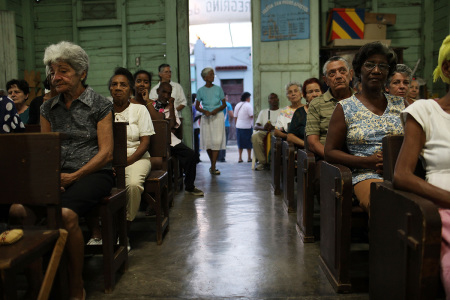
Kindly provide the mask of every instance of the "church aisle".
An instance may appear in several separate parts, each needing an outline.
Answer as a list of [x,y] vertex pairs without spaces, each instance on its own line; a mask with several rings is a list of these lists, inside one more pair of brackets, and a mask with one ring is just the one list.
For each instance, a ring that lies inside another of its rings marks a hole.
[[[251,163],[238,163],[237,149],[236,145],[228,145],[227,162],[216,164],[222,174],[218,176],[210,176],[209,171],[209,161],[204,152],[201,156],[202,162],[198,165],[196,186],[205,192],[205,197],[195,197],[181,192],[176,195],[174,207],[170,211],[170,229],[161,246],[156,245],[153,219],[140,214],[132,228],[131,235],[132,250],[129,254],[129,269],[118,281],[113,293],[108,295],[103,293],[103,278],[101,268],[101,256],[86,257],[85,282],[88,299],[369,299],[368,294],[354,294],[340,295],[335,293],[319,266],[319,242],[304,245],[295,230],[296,214],[287,214],[283,209],[281,196],[274,196],[270,186],[270,171],[251,171]],[[246,152],[242,158],[246,161]]]

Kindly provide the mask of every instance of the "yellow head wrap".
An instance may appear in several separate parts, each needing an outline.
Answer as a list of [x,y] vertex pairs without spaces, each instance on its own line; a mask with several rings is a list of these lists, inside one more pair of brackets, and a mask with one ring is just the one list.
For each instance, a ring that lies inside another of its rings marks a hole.
[[439,51],[438,64],[433,73],[433,81],[436,82],[439,77],[445,82],[445,83],[450,84],[450,78],[446,77],[442,72],[442,63],[447,60],[450,60],[450,35],[448,35],[444,40],[441,46]]

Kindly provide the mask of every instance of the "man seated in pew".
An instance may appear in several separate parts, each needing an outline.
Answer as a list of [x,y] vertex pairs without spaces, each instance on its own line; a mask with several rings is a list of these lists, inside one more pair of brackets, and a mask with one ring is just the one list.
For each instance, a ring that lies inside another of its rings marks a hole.
[[259,164],[255,167],[255,170],[261,171],[268,168],[267,157],[265,151],[266,140],[267,134],[274,130],[277,119],[279,115],[279,99],[277,94],[271,93],[268,97],[269,108],[261,110],[255,123],[254,130],[256,131],[253,133],[251,138],[255,156]]
[[[404,127],[404,140],[395,167],[393,184],[395,188],[415,193],[433,202],[440,207],[439,212],[442,223],[441,264],[441,277],[448,300],[450,293],[450,172],[450,154],[449,150],[450,144],[450,89],[446,95],[435,101],[428,101],[424,99],[416,101],[405,109],[401,114],[401,120]],[[439,52],[438,65],[433,73],[434,81],[440,79],[449,86],[450,82],[450,34],[444,41]],[[424,157],[426,169],[426,180],[413,174],[420,154]]]
[[410,85],[412,78],[412,70],[407,66],[403,64],[397,64],[395,68],[394,73],[390,76],[388,78],[385,85],[385,91],[390,94],[404,98],[405,106],[408,106],[407,97],[409,90]]
[[178,116],[175,112],[174,99],[171,95],[172,91],[172,86],[167,82],[162,82],[157,89],[158,99],[147,106],[147,107],[153,120],[169,119],[169,126],[171,129],[171,155],[177,157],[185,173],[185,192],[197,196],[203,196],[205,193],[194,185],[196,176],[196,167],[199,160],[197,155],[194,150],[185,145],[182,141],[175,136],[174,132],[177,127],[180,126],[180,120]]
[[324,151],[326,162],[337,163],[352,168],[352,182],[354,189],[354,193],[361,207],[369,214],[370,208],[370,183],[382,181],[383,162],[382,157],[382,138],[387,135],[394,135],[403,134],[400,118],[400,113],[404,108],[403,98],[383,93],[383,88],[388,76],[393,73],[397,62],[396,54],[385,45],[379,42],[372,42],[361,47],[354,57],[353,64],[355,75],[361,83],[361,92],[338,102],[330,120],[328,133]]
[[343,57],[334,56],[327,60],[323,67],[323,80],[329,88],[324,94],[312,100],[309,106],[305,130],[305,134],[307,138],[308,146],[309,150],[315,154],[317,158],[322,159],[324,158],[324,147],[327,136],[330,118],[338,102],[351,96],[352,96],[353,92],[350,85],[353,75],[353,71],[347,61]]
[[288,127],[296,110],[304,105],[301,103],[302,95],[302,86],[299,82],[291,81],[285,85],[286,95],[288,99],[291,104],[281,109],[276,123],[274,131],[274,135],[283,139],[286,140],[287,136]]
[[[89,65],[89,58],[86,52],[79,46],[69,42],[64,41],[46,47],[44,55],[44,64],[55,88],[59,95],[45,102],[41,107],[41,132],[62,132],[68,137],[61,141],[61,198],[63,227],[68,231],[66,247],[68,256],[69,280],[69,289],[70,299],[86,299],[82,274],[84,259],[84,239],[79,223],[79,217],[83,216],[99,203],[102,197],[109,195],[114,184],[114,180],[111,163],[113,156],[113,125],[112,103],[89,87],[86,83]],[[22,223],[33,224],[36,216],[32,210],[16,204],[11,209],[11,215],[21,219]]]
[[302,89],[302,93],[306,99],[306,105],[302,106],[296,110],[293,117],[288,130],[287,141],[292,142],[299,147],[304,148],[305,129],[309,105],[313,99],[319,96],[323,93],[321,89],[320,81],[316,78],[310,78],[304,81]]

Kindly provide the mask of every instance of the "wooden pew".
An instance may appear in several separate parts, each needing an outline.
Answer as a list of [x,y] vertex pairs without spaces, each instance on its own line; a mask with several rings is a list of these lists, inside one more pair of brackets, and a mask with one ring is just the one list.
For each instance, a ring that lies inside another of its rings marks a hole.
[[[17,299],[16,274],[27,266],[47,253],[51,253],[51,258],[46,270],[39,294],[38,299],[48,299],[56,275],[58,299],[68,299],[66,260],[61,259],[68,233],[62,227],[60,196],[60,155],[61,135],[57,133],[27,133],[25,134],[10,134],[0,135],[0,144],[9,146],[0,147],[0,155],[3,159],[0,171],[0,176],[3,180],[1,191],[0,204],[11,204],[16,203],[36,207],[43,207],[47,221],[47,228],[25,228],[23,238],[13,245],[0,246],[0,288],[3,299]],[[15,178],[9,182],[7,178]]]
[[[116,279],[116,272],[124,273],[128,267],[128,254],[127,245],[128,241],[127,234],[126,208],[127,204],[125,177],[125,170],[127,163],[127,123],[123,122],[113,122],[114,143],[113,165],[116,175],[116,185],[111,191],[111,195],[102,198],[98,206],[93,210],[92,214],[100,217],[102,224],[101,228],[102,240],[102,245],[85,245],[85,254],[103,254],[104,289],[105,293],[111,293],[115,287]],[[116,242],[119,238],[119,243]]]
[[352,198],[353,191],[352,180],[352,174],[349,168],[341,165],[333,164],[322,162],[320,168],[321,175],[320,180],[320,256],[321,266],[326,275],[336,292],[352,292],[352,286],[350,274],[351,264],[351,253],[350,248],[351,244],[352,230],[359,228],[367,228],[368,216],[359,206],[354,206]]
[[152,168],[150,173],[145,182],[143,196],[144,198],[156,214],[156,240],[158,245],[162,244],[164,233],[168,232],[169,228],[169,199],[168,195],[169,177],[168,172],[169,168],[170,138],[169,122],[166,120],[154,120],[153,123],[156,134],[151,136],[150,146],[149,150],[152,163]]
[[282,141],[282,170],[283,174],[282,179],[282,186],[284,205],[285,208],[288,213],[292,213],[296,212],[297,205],[295,197],[295,187],[296,165],[295,159],[296,157],[296,148],[293,143],[286,141]]
[[[383,161],[385,182],[371,185],[371,203],[370,236],[371,241],[370,256],[370,286],[369,291],[371,299],[436,299],[439,289],[439,279],[441,236],[441,221],[437,206],[432,202],[414,194],[400,191],[393,188],[392,183],[394,167],[404,137],[394,136],[383,138]],[[416,174],[424,174],[419,162],[416,168]]]
[[282,151],[282,139],[278,137],[275,137],[272,132],[271,141],[271,171],[272,179],[271,184],[275,195],[281,195],[281,185],[282,163],[281,155]]
[[304,243],[315,242],[314,229],[314,205],[315,189],[316,189],[314,180],[316,176],[316,162],[314,153],[308,150],[305,142],[305,149],[297,148],[297,218],[296,229]]
[[[173,163],[172,165],[173,183],[174,191],[177,192],[183,191],[184,182],[183,181],[184,177],[183,174],[183,170],[180,164],[178,159],[175,157],[171,157]],[[179,118],[180,120],[180,127],[176,128],[174,133],[176,137],[180,139],[181,140],[183,140],[183,128],[182,124],[183,118]],[[173,205],[173,201],[172,200],[171,205],[172,206]]]
[[25,124],[25,133],[39,133],[41,131],[41,127],[40,124]]

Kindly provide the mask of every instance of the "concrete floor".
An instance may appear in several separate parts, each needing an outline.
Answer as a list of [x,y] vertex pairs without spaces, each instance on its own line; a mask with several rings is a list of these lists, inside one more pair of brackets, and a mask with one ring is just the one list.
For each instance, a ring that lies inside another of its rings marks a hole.
[[[100,256],[85,257],[85,283],[88,299],[356,299],[370,299],[367,293],[357,293],[342,295],[335,293],[319,265],[319,242],[304,245],[295,230],[296,214],[287,214],[283,208],[281,196],[274,196],[270,184],[270,171],[251,171],[251,163],[238,163],[237,147],[233,144],[228,146],[227,163],[217,163],[222,175],[213,177],[209,173],[209,160],[203,150],[201,156],[202,161],[197,168],[196,186],[205,191],[205,197],[195,197],[181,192],[176,195],[174,207],[170,211],[170,230],[165,237],[162,245],[158,246],[155,241],[154,222],[152,218],[141,215],[137,218],[130,234],[132,250],[129,254],[129,270],[120,277],[112,294],[103,294],[103,279]],[[247,157],[245,152],[243,158],[245,162]]]

